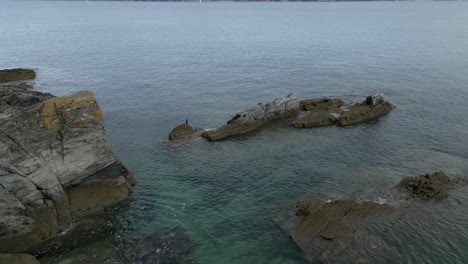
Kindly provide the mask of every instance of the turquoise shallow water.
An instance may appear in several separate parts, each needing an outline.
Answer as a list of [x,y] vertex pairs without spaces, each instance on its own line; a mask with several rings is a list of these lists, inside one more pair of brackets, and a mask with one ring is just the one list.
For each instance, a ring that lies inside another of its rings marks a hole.
[[[304,263],[308,261],[284,231],[297,199],[322,192],[336,198],[349,193],[370,200],[386,197],[386,192],[404,176],[443,170],[451,176],[468,177],[468,107],[468,2],[248,3],[202,3],[54,2],[0,1],[0,68],[31,67],[39,69],[35,88],[62,96],[81,90],[93,90],[104,113],[108,138],[116,154],[137,175],[138,183],[131,206],[118,217],[131,224],[133,233],[159,232],[175,226],[182,226],[197,244],[193,257],[198,263]],[[175,150],[163,144],[169,131],[188,117],[192,124],[205,128],[220,126],[236,112],[290,93],[302,97],[338,96],[353,101],[372,93],[381,92],[398,108],[377,122],[353,127],[298,130],[276,124],[245,137],[214,143],[201,141]],[[368,226],[379,237],[353,247],[349,253],[355,260],[368,259],[372,263],[468,263],[468,198],[466,189],[459,189],[447,203],[422,207],[411,216],[396,220],[387,226]],[[385,246],[374,248],[376,241],[383,241]],[[336,262],[349,263],[349,257]]]

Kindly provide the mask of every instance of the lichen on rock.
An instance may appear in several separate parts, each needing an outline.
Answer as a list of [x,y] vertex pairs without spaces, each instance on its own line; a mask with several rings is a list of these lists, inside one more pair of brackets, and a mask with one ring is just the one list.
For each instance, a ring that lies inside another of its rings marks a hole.
[[132,175],[111,151],[106,141],[102,113],[92,92],[80,92],[70,96],[61,98],[45,93],[8,86],[0,86],[0,93],[0,252],[24,252],[34,249],[38,249],[46,242],[71,226],[85,216],[96,213],[125,199],[129,196],[135,183]]

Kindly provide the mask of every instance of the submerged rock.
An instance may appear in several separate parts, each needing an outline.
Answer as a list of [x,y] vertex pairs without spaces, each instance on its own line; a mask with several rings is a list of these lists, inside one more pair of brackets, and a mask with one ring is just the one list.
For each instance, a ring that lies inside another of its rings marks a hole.
[[0,264],[39,264],[39,263],[34,256],[27,254],[0,254]]
[[12,87],[0,87],[0,252],[24,252],[38,248],[49,239],[55,237],[85,216],[98,212],[127,198],[131,192],[131,186],[135,183],[132,175],[113,154],[106,142],[102,113],[91,92],[80,92],[68,97],[55,97],[50,94]]
[[176,227],[166,232],[147,235],[141,239],[137,240],[134,244],[130,245],[126,253],[126,258],[130,264],[150,263],[167,264],[194,264],[195,262],[190,257],[196,244],[189,237],[184,229],[180,227]]
[[321,252],[321,258],[324,259],[340,253],[347,248],[349,244],[353,241],[356,231],[356,226],[375,217],[388,215],[394,211],[394,208],[386,204],[381,204],[369,201],[360,202],[352,199],[343,199],[332,201],[327,201],[317,198],[300,201],[296,206],[296,215],[299,219],[299,225],[294,231],[290,233],[290,237],[295,241],[300,248],[310,255],[317,255],[317,251]]
[[299,102],[293,94],[290,94],[284,98],[276,99],[272,102],[264,105],[260,103],[254,108],[237,114],[232,119],[228,121],[226,125],[216,129],[204,132],[202,137],[210,141],[218,141],[226,138],[243,134],[253,131],[274,120],[291,117],[297,115],[299,111]]
[[16,69],[12,69],[0,70],[0,82],[10,82],[14,81],[27,80],[33,79],[37,76],[36,75],[35,71],[30,69],[23,69],[20,68]]
[[[416,177],[406,177],[397,184],[394,189],[409,196],[410,200],[402,206],[396,208],[386,204],[368,201],[360,202],[354,199],[341,199],[332,201],[327,198],[309,198],[296,203],[296,219],[297,225],[289,235],[308,256],[318,256],[322,260],[334,259],[350,246],[351,242],[363,239],[369,236],[364,229],[367,224],[376,225],[395,217],[406,215],[410,212],[420,212],[421,203],[413,203],[415,197],[426,201],[433,200],[440,201],[447,198],[450,188],[462,184],[467,184],[468,180],[461,178],[450,178],[442,172],[436,172],[431,175],[427,174]],[[393,196],[394,200],[398,200],[398,196]]]
[[406,177],[399,182],[395,188],[400,192],[408,195],[412,198],[420,198],[424,200],[445,200],[448,196],[448,192],[450,187],[458,183],[462,182],[466,183],[466,179],[454,178],[455,179],[450,178],[443,172],[436,172],[430,175],[428,174],[415,177]]

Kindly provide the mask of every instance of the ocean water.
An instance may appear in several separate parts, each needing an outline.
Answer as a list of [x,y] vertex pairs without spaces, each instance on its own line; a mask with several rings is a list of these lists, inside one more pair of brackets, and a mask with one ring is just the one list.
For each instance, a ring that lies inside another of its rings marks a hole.
[[[288,236],[286,230],[296,202],[304,197],[323,193],[335,198],[351,194],[371,201],[387,197],[387,191],[403,177],[441,170],[454,177],[468,177],[468,2],[364,2],[342,3],[192,3],[0,1],[0,68],[31,67],[39,70],[35,88],[61,96],[84,90],[93,90],[104,113],[108,139],[115,153],[136,175],[138,182],[131,205],[117,217],[131,224],[131,234],[161,232],[177,226],[182,227],[197,245],[191,256],[197,263],[316,263],[315,259],[307,258]],[[192,125],[203,128],[220,127],[237,112],[261,102],[267,102],[290,92],[301,98],[336,96],[351,101],[362,101],[366,95],[382,92],[398,108],[378,121],[353,127],[300,130],[279,123],[243,137],[214,143],[200,141],[176,149],[163,144],[172,128],[188,119]],[[348,252],[350,257],[332,263],[349,263],[350,259],[366,263],[468,263],[468,191],[463,188],[452,193],[452,198],[445,202],[423,204],[414,214],[386,225],[369,226],[371,237]]]

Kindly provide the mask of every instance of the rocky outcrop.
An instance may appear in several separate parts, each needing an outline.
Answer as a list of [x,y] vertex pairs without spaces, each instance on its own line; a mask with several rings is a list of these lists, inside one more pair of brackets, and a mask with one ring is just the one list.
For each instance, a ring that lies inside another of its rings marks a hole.
[[[335,125],[344,126],[352,125],[372,120],[381,116],[392,110],[395,107],[383,99],[383,95],[369,96],[363,103],[355,104],[345,104],[342,99],[334,98],[330,98],[310,99],[299,101],[292,93],[287,96],[288,97],[276,99],[272,102],[267,104],[260,103],[254,108],[237,114],[222,127],[206,131],[201,136],[210,141],[219,141],[227,138],[244,134],[255,130],[274,120],[293,118],[292,125],[297,128],[305,128],[322,127]],[[174,137],[178,134],[185,135],[197,135],[186,126],[180,126],[171,131],[170,138]]]
[[399,182],[395,188],[400,192],[407,195],[411,198],[419,198],[423,200],[443,200],[447,198],[449,194],[448,193],[450,188],[460,183],[467,183],[467,179],[455,178],[451,178],[447,176],[444,172],[436,172],[430,175],[429,174],[413,177],[406,177]]
[[300,220],[298,227],[289,236],[295,241],[300,248],[306,252],[313,252],[319,249],[322,253],[321,258],[326,258],[331,255],[335,255],[345,250],[351,241],[353,241],[356,230],[356,225],[361,224],[365,221],[370,220],[374,217],[383,216],[392,213],[395,209],[386,204],[381,204],[369,201],[360,202],[352,199],[343,199],[332,201],[327,201],[317,198],[303,200],[296,205],[296,215]]
[[395,107],[385,100],[382,94],[375,95],[367,97],[364,102],[357,104],[345,104],[341,99],[333,99],[327,98],[301,101],[301,110],[305,111],[292,123],[295,128],[304,128],[321,127],[334,125],[345,126],[354,125],[375,119],[391,111]]
[[39,264],[39,263],[34,256],[26,254],[0,254],[0,264]]
[[339,116],[338,120],[338,124],[341,126],[355,125],[361,123],[370,121],[375,119],[386,114],[396,107],[383,99],[383,95],[379,95],[371,96],[367,97],[363,103],[359,104],[352,105],[345,109],[343,113]]
[[296,120],[292,123],[294,127],[299,128],[306,128],[323,127],[335,125],[337,121],[337,118],[332,114],[327,112],[319,111],[316,111],[312,112],[308,112],[303,115],[302,115]]
[[345,104],[341,99],[333,98],[321,98],[319,99],[308,99],[300,101],[300,107],[301,111],[314,111],[341,112],[340,108]]
[[229,137],[240,135],[253,131],[274,120],[291,117],[297,115],[299,111],[299,102],[293,94],[289,94],[288,97],[276,99],[273,102],[266,104],[259,103],[255,108],[236,114],[232,119],[228,121],[226,125],[219,128],[204,132],[202,137],[210,141],[217,141],[225,139]]
[[12,69],[0,70],[0,82],[10,82],[14,81],[27,80],[33,79],[37,76],[36,75],[35,71],[30,69],[23,69],[20,68],[16,69]]
[[440,201],[448,198],[450,189],[463,184],[467,184],[467,180],[463,178],[451,178],[442,172],[436,172],[430,175],[428,174],[415,177],[407,177],[403,179],[393,188],[398,194],[392,194],[392,200],[399,200],[399,194],[407,195],[408,200],[403,200],[406,204],[397,208],[387,204],[368,201],[361,202],[355,199],[344,199],[332,200],[328,198],[308,198],[296,203],[296,217],[297,227],[290,233],[290,237],[310,256],[317,256],[322,260],[329,260],[336,257],[350,246],[351,242],[366,238],[363,226],[371,222],[380,224],[392,217],[398,217],[412,211],[421,209],[414,209],[413,205],[420,206],[420,203],[410,203],[416,199]]
[[4,84],[0,84],[0,88],[1,87],[8,88],[6,87],[13,88],[28,89],[32,89],[33,87],[33,86],[27,83],[23,82],[24,83],[14,84],[7,84],[9,85]]
[[345,104],[341,99],[323,98],[319,99],[312,99],[304,100],[300,102],[300,106],[301,112],[296,120],[292,122],[292,125],[297,128],[303,128],[324,127],[334,125],[337,123],[337,117],[344,111],[340,108]]
[[0,87],[0,252],[27,252],[40,246],[85,216],[98,212],[127,198],[135,182],[131,174],[112,153],[106,142],[102,113],[91,92],[80,92],[67,97],[54,97],[53,95],[14,87]]
[[180,125],[175,128],[169,133],[169,138],[168,136],[169,141],[168,143],[173,146],[176,146],[185,144],[190,142],[200,137],[203,132],[203,130],[198,128],[194,128],[188,124],[188,122],[185,123]]

